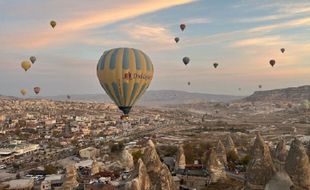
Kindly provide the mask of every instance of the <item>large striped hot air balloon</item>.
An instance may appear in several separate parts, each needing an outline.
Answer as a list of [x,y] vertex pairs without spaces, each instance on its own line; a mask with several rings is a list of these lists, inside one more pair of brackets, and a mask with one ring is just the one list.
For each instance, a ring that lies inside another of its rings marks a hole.
[[97,76],[102,87],[119,108],[124,114],[121,118],[128,118],[128,115],[132,107],[135,103],[144,93],[149,86],[151,81],[153,77],[153,66],[151,61],[149,57],[143,52],[139,50],[131,48],[116,48],[104,52],[99,61],[97,67]]

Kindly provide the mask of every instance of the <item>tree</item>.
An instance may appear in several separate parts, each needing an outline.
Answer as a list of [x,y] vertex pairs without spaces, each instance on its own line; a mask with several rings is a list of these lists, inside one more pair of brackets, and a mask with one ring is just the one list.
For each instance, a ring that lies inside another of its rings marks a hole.
[[13,165],[12,166],[15,170],[19,170],[20,166],[21,165],[15,162],[11,164]]
[[242,159],[241,157],[240,164],[241,164],[245,166],[247,166],[251,159],[250,155],[248,155],[244,156]]
[[137,163],[139,159],[143,157],[144,154],[143,154],[141,150],[137,150],[139,151],[132,152],[133,159],[135,164]]
[[301,104],[301,106],[302,110],[307,111],[310,109],[310,105],[309,100],[303,100]]
[[44,171],[48,174],[56,174],[57,172],[57,168],[55,166],[49,165],[45,165],[44,167]]
[[17,173],[16,175],[16,179],[21,179],[21,177],[20,173]]
[[236,151],[231,150],[231,152],[230,150],[227,154],[227,161],[229,162],[233,162],[234,163],[240,160],[239,159],[239,158],[236,152]]

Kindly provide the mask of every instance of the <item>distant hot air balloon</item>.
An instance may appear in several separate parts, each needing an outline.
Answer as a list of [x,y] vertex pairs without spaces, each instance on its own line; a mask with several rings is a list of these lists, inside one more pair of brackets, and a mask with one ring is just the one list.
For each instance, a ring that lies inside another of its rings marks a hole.
[[239,88],[237,89],[240,91],[243,89]]
[[191,84],[191,82],[186,83],[188,84],[189,87]]
[[174,39],[176,43],[178,43],[180,39],[178,38],[180,37],[175,37],[175,39]]
[[70,95],[67,95],[67,99],[70,99],[71,98]]
[[26,89],[21,89],[20,93],[24,96],[25,94],[26,96],[27,90]]
[[261,89],[262,87],[262,85],[257,86]]
[[35,94],[39,94],[40,90],[40,87],[34,87],[34,90]]
[[281,52],[284,53],[285,52],[285,48],[281,48]]
[[274,61],[273,59],[269,61],[270,65],[273,67],[275,64],[276,63],[275,60]]
[[183,60],[183,62],[186,66],[190,61],[190,59],[188,57],[184,57]]
[[30,59],[30,60],[32,63],[33,65],[35,63],[36,59],[36,57],[35,56],[31,56]]
[[153,77],[153,65],[149,57],[145,53],[140,50],[135,49],[131,48],[116,48],[104,52],[99,61],[97,67],[97,76],[102,87],[109,96],[115,103],[124,114],[121,119],[128,118],[128,115],[132,107],[135,103],[144,93],[149,86],[151,81]]
[[217,63],[215,63],[213,64],[214,68],[217,68],[219,64]]
[[50,25],[54,28],[56,25],[56,21],[52,20],[51,22],[50,20]]
[[24,70],[26,71],[31,68],[31,63],[29,61],[25,60],[26,61],[22,61],[21,65]]
[[186,25],[184,24],[180,24],[180,28],[183,32],[186,27]]

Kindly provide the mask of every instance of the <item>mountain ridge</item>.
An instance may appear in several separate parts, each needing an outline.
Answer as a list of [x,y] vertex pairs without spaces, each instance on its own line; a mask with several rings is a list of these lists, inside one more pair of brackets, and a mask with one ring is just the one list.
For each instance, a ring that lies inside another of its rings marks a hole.
[[247,97],[244,98],[243,101],[248,101],[252,102],[259,101],[284,101],[299,102],[303,100],[310,100],[310,85],[302,85],[304,86],[293,87],[278,89],[269,90],[261,91],[256,91],[251,95]]

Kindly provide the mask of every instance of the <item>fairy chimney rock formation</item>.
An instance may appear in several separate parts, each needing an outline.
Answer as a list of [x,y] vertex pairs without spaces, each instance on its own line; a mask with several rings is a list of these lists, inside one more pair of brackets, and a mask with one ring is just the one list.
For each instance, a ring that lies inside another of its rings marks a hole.
[[211,182],[216,182],[220,180],[221,179],[226,178],[226,176],[225,169],[223,164],[219,159],[215,150],[211,150],[207,165],[208,168],[210,172],[211,176]]
[[225,140],[225,145],[226,153],[233,151],[237,154],[238,154],[238,152],[236,148],[233,140],[231,136],[229,135],[228,134]]
[[122,162],[126,171],[130,171],[134,169],[134,163],[133,156],[129,153],[127,149],[124,149],[122,153]]
[[148,142],[148,147],[145,149],[143,159],[143,163],[145,164],[147,172],[150,178],[151,184],[151,190],[176,190],[176,186],[175,185],[171,174],[167,166],[161,162],[159,157],[156,151],[156,148],[154,144],[150,139]]
[[293,185],[293,183],[288,175],[285,171],[279,171],[281,172],[277,172],[271,179],[265,187],[265,190],[290,190]]
[[78,186],[80,184],[77,181],[76,176],[77,178],[77,173],[75,168],[74,165],[71,165],[66,168],[66,173],[65,177],[64,182],[61,187],[62,190],[72,190]]
[[248,190],[264,190],[265,186],[275,174],[276,170],[273,163],[268,145],[266,144],[260,134],[258,133],[254,142],[254,145],[252,150],[252,154],[251,156],[252,158],[249,163],[247,169],[245,176],[246,181],[246,185],[245,189]]
[[183,147],[181,144],[178,149],[177,157],[176,159],[175,168],[178,169],[185,169],[186,163],[186,161]]
[[94,159],[91,167],[91,171],[92,175],[96,174],[100,172],[100,167],[97,161],[95,160],[97,159]]
[[277,145],[275,150],[274,151],[273,158],[275,166],[276,167],[278,171],[283,171],[284,169],[286,159],[288,154],[288,150],[287,150],[285,141],[282,138]]
[[216,151],[216,153],[220,162],[225,165],[227,165],[227,157],[225,148],[221,140],[219,140],[217,144]]
[[286,159],[285,168],[285,169],[291,178],[295,186],[299,188],[306,189],[310,189],[310,168],[309,159],[305,149],[301,142],[301,141],[296,138],[292,141],[288,155]]
[[148,174],[147,171],[146,167],[141,159],[139,159],[138,162],[138,176],[132,181],[126,184],[125,190],[150,190],[151,188],[151,182]]

